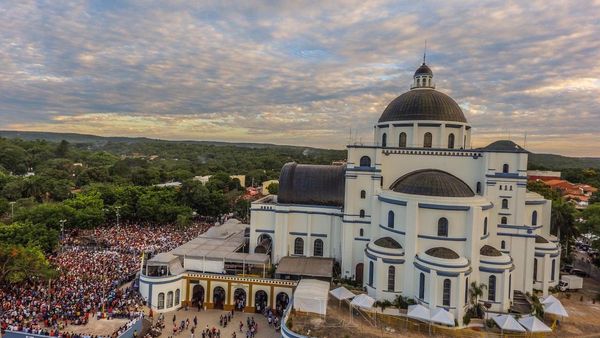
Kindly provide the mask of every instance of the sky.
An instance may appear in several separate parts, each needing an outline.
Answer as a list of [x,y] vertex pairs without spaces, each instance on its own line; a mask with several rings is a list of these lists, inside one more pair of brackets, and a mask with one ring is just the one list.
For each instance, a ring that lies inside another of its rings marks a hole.
[[0,129],[86,133],[107,136],[139,136],[178,140],[207,140],[276,143],[341,149],[351,141],[372,142],[373,126],[389,102],[409,89],[414,71],[420,64],[427,39],[427,61],[433,70],[436,87],[458,101],[473,129],[473,146],[482,146],[498,139],[513,139],[531,151],[577,156],[600,156],[600,0],[539,1],[363,1],[126,1],[122,0],[68,1],[9,0],[0,2]]

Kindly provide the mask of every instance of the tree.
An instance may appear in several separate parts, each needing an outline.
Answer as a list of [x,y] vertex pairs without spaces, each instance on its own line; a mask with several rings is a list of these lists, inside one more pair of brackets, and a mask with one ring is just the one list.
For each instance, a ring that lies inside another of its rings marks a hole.
[[46,228],[60,230],[60,220],[67,220],[66,227],[73,226],[73,222],[75,215],[75,209],[61,203],[43,203],[30,208],[19,208],[15,214],[15,221],[26,222],[38,225],[42,225]]
[[65,141],[67,140],[62,140],[58,145],[55,151],[55,155],[58,157],[63,158],[67,157],[67,155],[69,151],[69,142]]
[[52,252],[58,245],[59,234],[57,230],[50,229],[42,225],[34,225],[28,222],[17,222],[7,225],[0,223],[0,244],[10,244],[26,246],[35,246],[47,253]]
[[482,283],[478,283],[474,281],[470,284],[469,291],[469,296],[470,306],[469,311],[472,317],[484,318],[483,317],[485,310],[483,306],[479,301],[479,298],[483,296],[483,290],[487,289],[486,285]]
[[274,182],[268,185],[267,189],[270,194],[276,195],[278,194],[279,184]]
[[247,200],[242,198],[239,198],[235,204],[234,209],[234,211],[237,217],[239,217],[242,222],[246,222],[249,214],[250,205],[251,205],[250,201]]
[[92,228],[100,225],[105,222],[104,203],[99,193],[95,192],[93,193],[83,194],[79,194],[72,198],[64,201],[65,205],[70,207],[75,210],[73,219],[71,223],[74,227],[81,228]]
[[575,218],[576,210],[573,205],[561,199],[553,200],[551,215],[551,232],[556,233],[557,229],[560,234],[560,241],[563,246],[564,247],[568,246],[569,242],[579,235],[579,232],[575,224]]
[[43,253],[39,248],[30,246],[26,247],[20,245],[8,244],[0,244],[0,283],[20,283],[28,278],[37,277],[44,279],[51,278],[57,275],[56,271],[52,269],[48,261],[45,257]]

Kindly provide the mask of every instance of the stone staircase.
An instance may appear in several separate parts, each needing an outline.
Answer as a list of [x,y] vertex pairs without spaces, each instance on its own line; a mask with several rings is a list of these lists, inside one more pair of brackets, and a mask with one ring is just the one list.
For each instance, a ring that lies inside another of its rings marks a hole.
[[520,291],[515,290],[513,293],[512,305],[510,309],[510,313],[527,314],[531,313],[532,309],[532,300]]

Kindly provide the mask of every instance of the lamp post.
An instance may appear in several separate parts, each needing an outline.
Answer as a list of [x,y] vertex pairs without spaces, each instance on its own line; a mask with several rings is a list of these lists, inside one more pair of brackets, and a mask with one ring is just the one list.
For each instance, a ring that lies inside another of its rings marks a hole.
[[[61,237],[61,241],[65,240],[64,239],[64,224],[66,223],[66,219],[62,219],[59,221],[60,225]],[[61,251],[62,253],[64,248],[62,242],[61,244]]]
[[119,211],[121,207],[119,206],[115,206],[116,212],[117,227],[119,227],[119,221],[120,215]]
[[14,217],[14,206],[16,202],[13,201],[9,203],[11,206],[11,221],[13,221]]

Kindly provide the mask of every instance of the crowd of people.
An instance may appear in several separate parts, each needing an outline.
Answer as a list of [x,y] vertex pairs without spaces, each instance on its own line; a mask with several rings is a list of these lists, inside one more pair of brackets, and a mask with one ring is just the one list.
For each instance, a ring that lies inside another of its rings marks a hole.
[[[63,247],[58,253],[49,257],[50,262],[57,268],[59,275],[56,279],[48,281],[31,279],[19,284],[0,284],[0,329],[22,331],[53,336],[57,336],[70,325],[86,325],[92,316],[115,318],[128,318],[140,312],[144,301],[138,291],[130,287],[125,288],[121,286],[134,278],[140,267],[141,252],[149,252],[156,253],[170,250],[192,239],[208,229],[209,224],[194,224],[184,231],[174,225],[154,226],[139,224],[121,224],[68,234],[62,241]],[[61,337],[70,338],[62,334]]]

